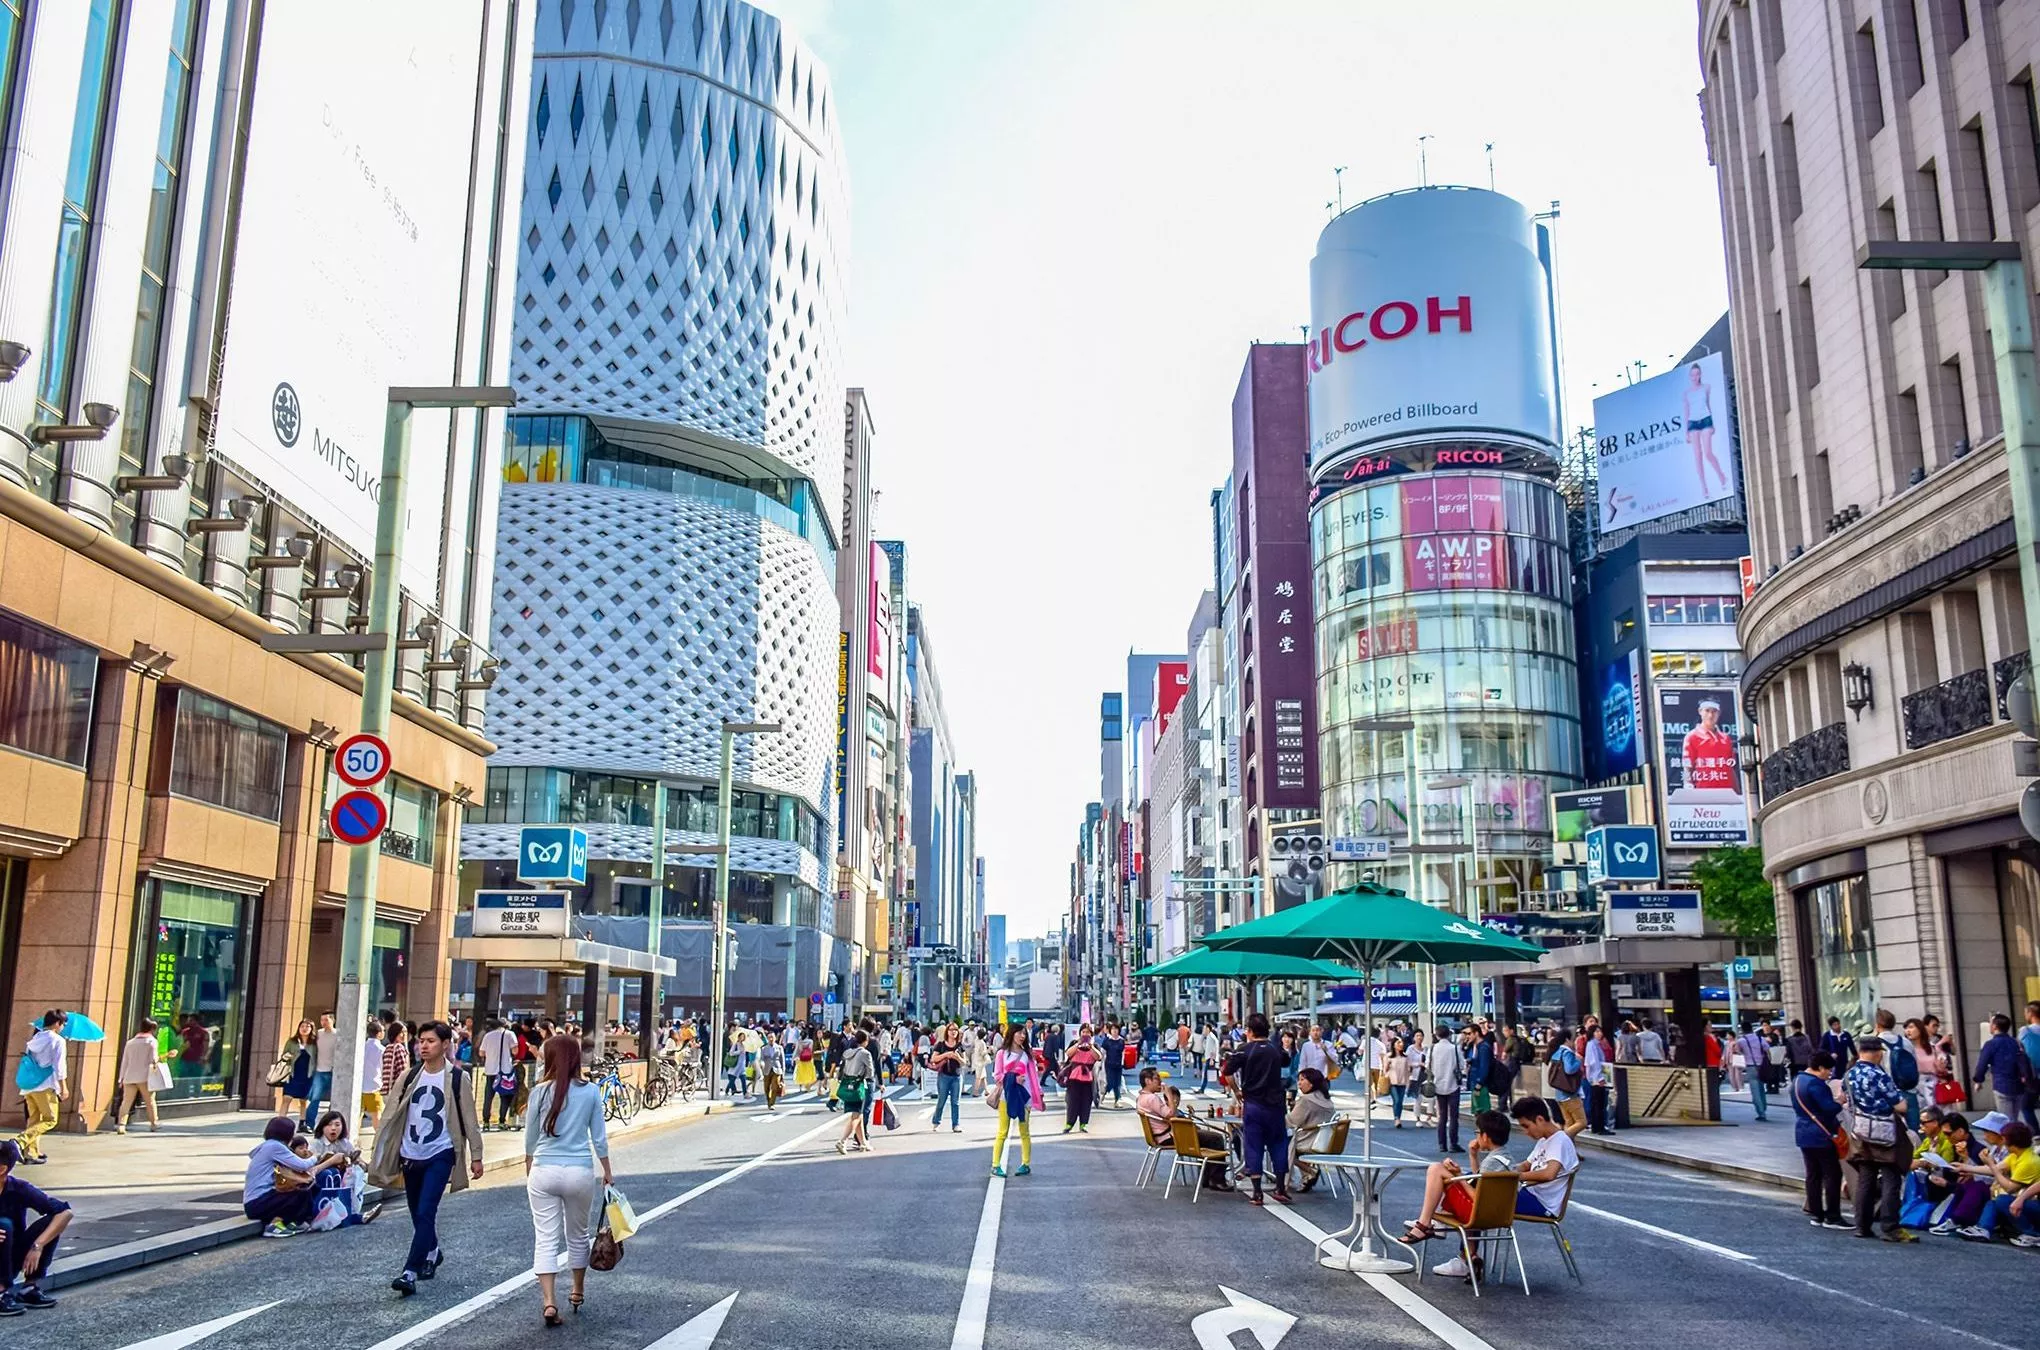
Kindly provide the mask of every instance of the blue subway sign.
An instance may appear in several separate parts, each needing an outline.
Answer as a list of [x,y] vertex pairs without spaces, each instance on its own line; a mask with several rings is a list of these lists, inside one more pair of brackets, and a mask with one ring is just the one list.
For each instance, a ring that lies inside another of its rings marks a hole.
[[520,832],[517,879],[526,883],[565,883],[576,885],[586,885],[588,848],[586,831],[570,826],[524,826]]
[[1624,882],[1654,882],[1660,878],[1660,863],[1657,832],[1653,825],[1609,825],[1588,830],[1586,837],[1588,885]]

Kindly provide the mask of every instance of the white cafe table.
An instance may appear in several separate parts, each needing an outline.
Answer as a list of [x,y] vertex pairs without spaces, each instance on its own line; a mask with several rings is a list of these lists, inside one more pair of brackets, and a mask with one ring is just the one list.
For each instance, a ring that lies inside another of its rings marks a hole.
[[[1377,1232],[1384,1245],[1390,1242],[1407,1247],[1381,1227],[1377,1215],[1382,1188],[1399,1171],[1424,1164],[1410,1159],[1348,1155],[1312,1156],[1309,1161],[1319,1170],[1334,1170],[1346,1173],[1352,1200],[1352,1221],[1347,1227],[1320,1240],[1316,1248],[1321,1266],[1364,1274],[1403,1274],[1413,1271],[1415,1263],[1385,1255],[1376,1246]],[[1344,1242],[1344,1253],[1323,1254],[1326,1243]]]

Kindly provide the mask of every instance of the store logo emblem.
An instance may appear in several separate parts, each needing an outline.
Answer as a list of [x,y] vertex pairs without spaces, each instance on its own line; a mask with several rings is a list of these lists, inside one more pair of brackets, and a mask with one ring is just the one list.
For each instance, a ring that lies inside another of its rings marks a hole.
[[292,385],[287,382],[278,382],[272,397],[271,414],[274,433],[281,444],[286,448],[293,447],[299,439],[302,428],[302,410],[299,398]]

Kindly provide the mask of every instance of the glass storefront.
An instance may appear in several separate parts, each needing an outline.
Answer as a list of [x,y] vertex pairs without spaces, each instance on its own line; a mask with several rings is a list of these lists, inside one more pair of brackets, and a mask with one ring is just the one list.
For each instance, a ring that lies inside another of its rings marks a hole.
[[2021,1020],[2020,1012],[2025,1002],[2040,1001],[2040,847],[2024,844],[1997,850],[1998,892],[2003,926],[2010,1005],[2008,1010],[2017,1025]]
[[1463,856],[1438,855],[1414,878],[1404,855],[1374,870],[1374,879],[1435,901],[1459,901],[1477,877],[1491,903],[1537,885],[1550,833],[1549,794],[1578,784],[1582,759],[1564,505],[1551,485],[1523,475],[1447,473],[1406,475],[1329,494],[1313,505],[1311,523],[1316,588],[1321,783],[1327,833],[1406,840],[1467,847]]
[[372,956],[368,1007],[379,1013],[405,1014],[411,949],[412,926],[404,923],[380,921],[374,925],[372,937]]
[[240,894],[164,880],[146,881],[141,926],[135,946],[140,974],[133,1024],[148,1016],[157,1023],[159,1050],[171,1073],[172,1085],[159,1101],[229,1101],[239,1097],[246,1001],[253,971],[252,944],[253,900]]
[[1802,889],[1797,895],[1802,947],[1806,960],[1809,1002],[1818,1026],[1825,1028],[1828,1018],[1839,1017],[1845,1030],[1852,1032],[1871,1025],[1879,1000],[1876,955],[1867,876],[1855,874]]

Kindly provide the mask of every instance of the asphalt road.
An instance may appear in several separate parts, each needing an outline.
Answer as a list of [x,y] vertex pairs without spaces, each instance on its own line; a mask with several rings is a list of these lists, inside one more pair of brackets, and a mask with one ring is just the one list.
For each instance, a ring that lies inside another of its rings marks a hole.
[[[401,1205],[366,1230],[240,1244],[65,1291],[62,1308],[0,1324],[0,1343],[220,1349],[287,1344],[398,1350],[406,1346],[593,1344],[612,1350],[724,1347],[1102,1350],[1126,1346],[1455,1347],[1588,1343],[1693,1347],[1892,1343],[2029,1350],[2039,1254],[1935,1238],[1901,1248],[1810,1228],[1791,1195],[1695,1173],[1590,1154],[1568,1226],[1586,1282],[1567,1278],[1547,1232],[1523,1234],[1532,1291],[1491,1285],[1478,1300],[1464,1282],[1357,1277],[1314,1264],[1312,1238],[1347,1222],[1348,1203],[1319,1190],[1282,1215],[1228,1195],[1132,1188],[1140,1153],[1130,1112],[1102,1112],[1090,1135],[1062,1135],[1059,1103],[1041,1117],[1032,1176],[988,1179],[993,1118],[980,1102],[966,1103],[962,1134],[928,1130],[925,1103],[908,1102],[874,1154],[839,1157],[830,1147],[843,1118],[798,1105],[768,1118],[756,1108],[617,1143],[616,1172],[647,1223],[616,1272],[591,1274],[588,1308],[562,1331],[543,1328],[530,1269],[531,1229],[521,1185],[513,1176],[451,1198],[441,1213],[448,1265],[408,1301],[386,1288],[410,1236]],[[1376,1151],[1428,1161],[1427,1133],[1380,1131]],[[1385,1212],[1398,1224],[1415,1210],[1421,1171],[1391,1182]],[[244,1313],[245,1319],[205,1332],[206,1323]]]

